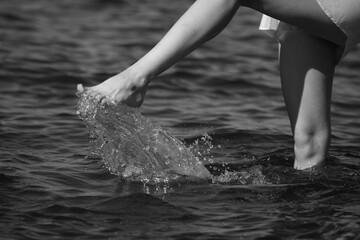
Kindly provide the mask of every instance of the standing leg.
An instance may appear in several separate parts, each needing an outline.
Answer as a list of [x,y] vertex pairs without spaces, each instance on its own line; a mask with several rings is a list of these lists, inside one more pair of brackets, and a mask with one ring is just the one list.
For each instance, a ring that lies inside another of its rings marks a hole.
[[304,31],[286,32],[280,40],[281,44],[280,53],[280,69],[283,93],[294,136],[294,143],[295,159],[294,168],[299,169],[306,169],[323,163],[327,155],[330,142],[331,132],[330,111],[332,83],[336,61],[336,45],[327,41],[309,34]]

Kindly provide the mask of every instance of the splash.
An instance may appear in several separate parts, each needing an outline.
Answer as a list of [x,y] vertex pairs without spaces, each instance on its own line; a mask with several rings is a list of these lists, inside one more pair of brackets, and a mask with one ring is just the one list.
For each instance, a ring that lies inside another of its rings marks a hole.
[[219,175],[214,175],[212,178],[212,182],[215,183],[237,184],[244,185],[263,185],[272,183],[268,181],[266,175],[264,175],[263,170],[261,166],[257,165],[258,166],[250,166],[252,167],[241,169],[243,170],[231,171],[225,170],[224,172]]
[[256,165],[256,161],[255,157],[249,161],[255,164],[255,165],[251,166],[244,166],[244,164],[229,164],[225,162],[217,162],[212,154],[213,151],[216,150],[222,152],[221,146],[220,144],[216,145],[213,144],[213,139],[209,134],[205,134],[198,139],[195,139],[193,144],[188,148],[193,152],[195,156],[201,160],[212,175],[211,179],[213,183],[228,184],[253,185],[260,185],[269,184],[268,177],[263,173],[264,169],[261,165]]
[[180,176],[187,176],[204,179],[210,177],[210,173],[183,143],[168,133],[161,127],[152,123],[140,113],[138,109],[128,107],[124,105],[108,103],[95,104],[89,99],[80,96],[77,113],[87,126],[90,132],[91,142],[91,153],[101,157],[104,164],[111,172],[124,178],[129,178],[149,182],[149,181],[160,182],[178,178]]
[[211,153],[214,148],[220,148],[220,145],[219,145],[215,147],[212,142],[212,137],[205,133],[200,139],[196,139],[189,147],[189,148],[194,155],[199,159],[201,159],[201,162],[205,164],[210,164],[214,163],[212,154]]

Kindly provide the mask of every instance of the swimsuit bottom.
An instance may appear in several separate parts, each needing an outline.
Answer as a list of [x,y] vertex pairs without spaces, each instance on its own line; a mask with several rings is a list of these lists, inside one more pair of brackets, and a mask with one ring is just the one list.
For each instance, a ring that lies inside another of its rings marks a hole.
[[[338,51],[338,59],[342,58],[357,45],[360,41],[360,0],[317,0],[318,3],[323,10],[330,19],[344,32],[347,37],[346,41],[345,46],[339,46]],[[263,31],[272,37],[278,40],[282,33],[286,31],[292,31],[301,30],[299,28],[270,17],[266,15],[263,15],[260,25],[259,29]]]

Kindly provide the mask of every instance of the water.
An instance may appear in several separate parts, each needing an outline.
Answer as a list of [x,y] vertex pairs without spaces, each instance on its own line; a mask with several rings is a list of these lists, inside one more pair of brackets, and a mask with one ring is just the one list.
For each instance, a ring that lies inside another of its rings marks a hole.
[[86,98],[80,94],[80,96],[77,113],[86,124],[89,129],[92,140],[90,153],[101,157],[105,166],[113,173],[125,179],[130,179],[134,181],[142,181],[146,183],[153,182],[166,182],[177,179],[181,176],[188,177],[193,177],[203,179],[209,178],[210,174],[201,161],[180,141],[166,132],[161,126],[154,125],[150,120],[142,116],[141,112],[137,109],[128,107],[121,104],[105,103],[99,104],[93,102],[91,98]]
[[316,171],[296,171],[292,169],[293,156],[291,135],[281,93],[277,62],[277,44],[255,29],[261,16],[248,9],[241,9],[230,25],[223,33],[152,82],[141,110],[145,118],[179,139],[198,156],[212,175],[214,179],[203,181],[189,179],[156,183],[127,180],[109,172],[99,157],[89,156],[90,137],[86,127],[76,114],[78,99],[74,94],[77,82],[88,86],[98,83],[124,69],[150,49],[192,1],[176,1],[169,5],[165,0],[140,1],[81,0],[77,1],[13,0],[0,2],[0,137],[0,226],[2,239],[359,239],[360,194],[359,159],[360,148],[359,49],[351,53],[337,69],[334,84],[332,109],[333,135],[327,168]]

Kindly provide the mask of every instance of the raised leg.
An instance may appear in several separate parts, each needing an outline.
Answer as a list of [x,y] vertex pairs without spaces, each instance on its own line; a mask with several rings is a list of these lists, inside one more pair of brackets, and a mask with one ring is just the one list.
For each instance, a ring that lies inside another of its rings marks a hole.
[[88,88],[84,88],[79,84],[78,91],[98,101],[109,98],[116,102],[122,102],[131,106],[139,106],[143,101],[147,85],[152,79],[165,70],[206,41],[210,39],[220,32],[228,23],[237,10],[242,5],[251,8],[283,21],[299,27],[314,35],[328,40],[338,45],[344,45],[346,38],[345,34],[332,22],[315,0],[211,0],[197,0],[154,48],[136,63],[123,72],[110,78],[98,85]]
[[240,5],[240,0],[197,0],[192,5],[165,35],[153,49],[152,49],[134,64],[124,71],[95,86],[89,88],[85,88],[80,85],[78,87],[78,92],[92,99],[97,102],[103,100],[110,99],[116,103],[120,102],[136,108],[142,104],[148,83],[155,77],[170,67],[182,58],[205,42],[214,37],[224,29],[236,12]]
[[336,61],[336,45],[320,38],[318,38],[303,31],[297,31],[284,34],[281,40],[280,57],[280,69],[283,93],[294,136],[294,142],[295,160],[294,167],[297,169],[306,169],[323,163],[327,155],[330,142],[331,131],[330,112],[332,83]]

